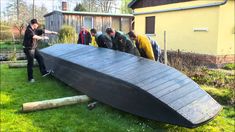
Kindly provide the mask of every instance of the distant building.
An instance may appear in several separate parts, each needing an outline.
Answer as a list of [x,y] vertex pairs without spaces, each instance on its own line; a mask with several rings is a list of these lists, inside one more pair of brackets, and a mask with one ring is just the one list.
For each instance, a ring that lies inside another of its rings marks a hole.
[[44,15],[45,19],[45,25],[46,29],[52,30],[55,31],[59,31],[60,28],[64,25],[68,25],[73,26],[76,30],[77,34],[78,33],[80,32],[80,28],[83,26],[87,27],[88,29],[95,28],[99,31],[103,31],[104,32],[107,27],[112,27],[116,29],[116,30],[120,30],[124,32],[127,32],[131,30],[131,24],[133,17],[133,15],[131,14],[111,14],[107,13],[87,12],[67,11],[54,11]]
[[158,40],[158,41],[163,48],[164,38],[163,32],[167,30],[167,39],[168,49],[174,51],[180,50],[186,53],[194,54],[195,57],[207,63],[219,64],[230,63],[234,63],[234,57],[235,53],[234,48],[235,25],[234,20],[234,4],[235,6],[234,0],[146,0],[133,0],[128,6],[133,9],[134,13],[135,24],[134,28],[137,33],[147,34]]

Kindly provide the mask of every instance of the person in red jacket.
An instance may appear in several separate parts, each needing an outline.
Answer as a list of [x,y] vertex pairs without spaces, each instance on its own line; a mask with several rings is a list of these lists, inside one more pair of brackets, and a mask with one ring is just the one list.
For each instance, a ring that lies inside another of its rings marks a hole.
[[78,37],[78,41],[77,44],[82,44],[89,45],[90,42],[91,44],[91,39],[92,41],[91,36],[91,35],[88,30],[84,27],[82,27]]

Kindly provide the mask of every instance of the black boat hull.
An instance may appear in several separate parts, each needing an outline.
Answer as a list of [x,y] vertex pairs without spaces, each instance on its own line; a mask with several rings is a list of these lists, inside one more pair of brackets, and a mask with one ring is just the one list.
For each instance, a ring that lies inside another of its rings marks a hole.
[[177,125],[191,128],[196,127],[207,122],[217,115],[222,108],[215,100],[190,79],[175,69],[159,63],[139,57],[124,53],[112,50],[81,45],[58,44],[41,50],[47,69],[50,69],[54,71],[53,76],[64,82],[74,88],[99,101],[121,110],[146,118]]

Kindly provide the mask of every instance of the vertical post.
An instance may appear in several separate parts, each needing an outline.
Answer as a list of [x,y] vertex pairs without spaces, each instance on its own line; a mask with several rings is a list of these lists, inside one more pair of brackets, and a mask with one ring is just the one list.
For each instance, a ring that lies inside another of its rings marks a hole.
[[89,13],[91,10],[91,4],[90,6],[91,2],[90,0],[88,1],[88,5]]
[[166,38],[166,31],[164,31],[164,64],[167,65],[167,60],[168,62],[167,57],[167,45],[166,41],[167,43]]
[[[2,11],[2,7],[1,9],[2,5],[2,1],[0,0],[0,11],[1,13]],[[0,18],[2,21],[2,14],[0,13]],[[5,12],[3,16],[4,18],[5,16]],[[1,24],[0,26],[0,32],[1,30]]]
[[33,13],[32,11],[33,15],[32,13],[34,19],[35,17],[35,0],[33,0]]
[[19,0],[17,0],[17,21],[19,21]]
[[52,11],[56,10],[54,8],[54,0],[52,0]]

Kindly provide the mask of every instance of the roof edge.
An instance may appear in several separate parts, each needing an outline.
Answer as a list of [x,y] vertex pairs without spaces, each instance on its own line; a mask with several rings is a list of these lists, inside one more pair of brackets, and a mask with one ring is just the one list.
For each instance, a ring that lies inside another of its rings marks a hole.
[[133,17],[133,14],[119,14],[105,13],[90,12],[86,12],[72,11],[52,11],[52,12],[45,14],[44,17],[46,17],[54,13],[55,13],[59,12],[57,13],[68,14],[83,15],[89,15],[104,16],[113,16],[128,17]]
[[223,0],[225,1],[221,2],[207,4],[196,6],[185,7],[177,8],[168,9],[160,10],[153,11],[147,12],[141,12],[135,13],[135,12],[132,14],[137,15],[152,14],[157,13],[167,12],[176,11],[187,10],[192,9],[205,8],[219,6],[224,5],[226,4],[228,0]]
[[133,8],[131,7],[138,1],[136,0],[132,0],[128,5],[129,8]]

